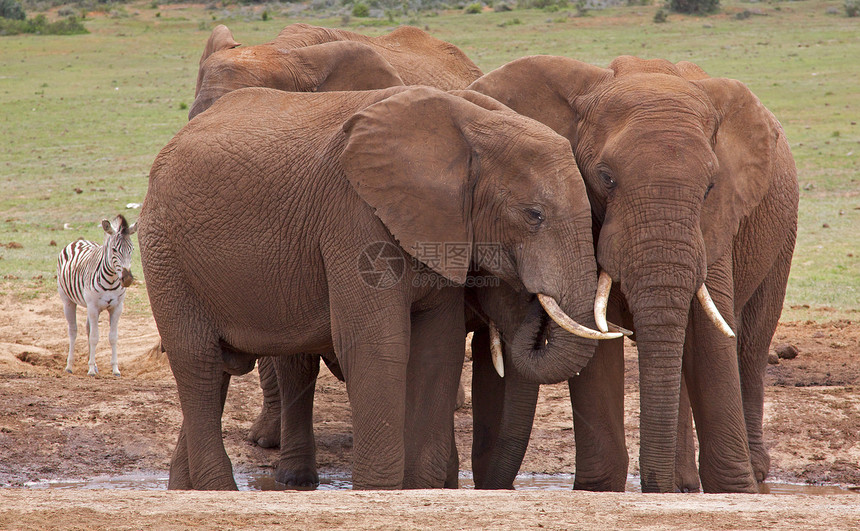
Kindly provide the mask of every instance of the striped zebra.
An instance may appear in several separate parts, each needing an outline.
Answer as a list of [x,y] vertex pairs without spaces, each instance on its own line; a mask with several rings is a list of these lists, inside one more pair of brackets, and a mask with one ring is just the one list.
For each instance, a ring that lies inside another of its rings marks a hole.
[[113,222],[102,220],[101,224],[106,233],[104,245],[81,239],[68,244],[59,254],[57,269],[58,291],[64,306],[64,313],[68,323],[69,349],[66,372],[73,373],[74,346],[77,335],[76,305],[87,309],[87,328],[89,347],[89,376],[99,374],[95,359],[96,346],[98,342],[98,317],[101,311],[108,310],[110,317],[110,330],[109,337],[112,353],[111,363],[113,376],[120,376],[117,359],[117,325],[122,312],[125,290],[134,280],[130,270],[132,253],[134,248],[131,236],[136,230],[136,223],[130,226],[122,215],[118,215]]

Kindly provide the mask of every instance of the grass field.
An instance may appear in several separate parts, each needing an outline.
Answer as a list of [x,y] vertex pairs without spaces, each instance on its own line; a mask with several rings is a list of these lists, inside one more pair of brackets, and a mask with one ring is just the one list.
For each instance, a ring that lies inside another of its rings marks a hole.
[[[101,242],[100,219],[120,213],[135,221],[139,210],[126,206],[144,201],[149,167],[159,150],[184,124],[193,97],[198,59],[212,26],[222,22],[230,26],[238,42],[253,44],[269,41],[283,26],[296,21],[342,27],[373,35],[387,32],[397,24],[366,19],[315,16],[309,9],[303,17],[287,17],[288,3],[278,10],[269,6],[267,22],[247,7],[207,10],[201,5],[153,5],[149,2],[125,5],[112,16],[91,12],[84,21],[91,34],[75,36],[0,36],[0,292],[26,298],[55,292],[55,257],[64,244],[81,236]],[[708,17],[670,16],[667,24],[652,22],[657,5],[611,8],[576,17],[565,11],[519,10],[468,15],[458,11],[425,14],[400,21],[426,27],[434,36],[458,44],[485,72],[526,54],[558,54],[605,66],[619,54],[695,61],[711,75],[736,78],[746,83],[784,124],[796,161],[801,185],[800,228],[783,320],[853,318],[860,309],[860,103],[860,18],[846,18],[841,0],[745,3],[724,0],[722,13]],[[144,282],[129,291],[127,312],[149,312]],[[753,15],[741,20],[734,15],[747,9]],[[143,277],[137,252],[134,273]]]

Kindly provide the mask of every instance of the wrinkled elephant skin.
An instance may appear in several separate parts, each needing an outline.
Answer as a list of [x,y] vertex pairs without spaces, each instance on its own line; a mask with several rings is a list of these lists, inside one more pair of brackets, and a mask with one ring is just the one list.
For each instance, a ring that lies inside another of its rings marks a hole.
[[[762,437],[763,379],[769,345],[781,311],[796,234],[798,189],[795,166],[781,125],[744,84],[730,79],[712,78],[693,63],[619,57],[606,69],[563,57],[537,56],[518,59],[478,79],[470,88],[493,97],[518,112],[541,121],[569,139],[587,187],[593,213],[598,266],[614,280],[608,306],[609,319],[634,330],[640,365],[641,430],[640,467],[643,492],[698,489],[693,457],[689,410],[679,396],[683,381],[695,421],[699,444],[699,474],[704,491],[756,492],[756,481],[765,478],[770,463]],[[621,340],[601,342],[592,362],[570,383],[576,438],[576,489],[623,490],[628,461],[623,432],[623,354]],[[495,470],[485,487],[507,488],[522,458],[501,453],[491,460],[508,468],[503,474]],[[704,285],[736,338],[726,336],[707,316],[695,295]],[[501,418],[502,399],[496,396],[494,407],[480,407]],[[476,451],[494,447],[492,441],[475,440]],[[530,425],[529,414],[511,413]]]
[[[138,224],[142,260],[154,317],[176,380],[184,419],[171,465],[170,489],[236,489],[231,464],[222,444],[220,419],[231,375],[250,370],[256,357],[335,353],[346,383],[353,416],[354,450],[353,483],[356,488],[442,487],[451,470],[454,401],[463,360],[464,287],[471,266],[534,300],[540,293],[556,302],[567,316],[588,322],[596,289],[596,269],[589,203],[568,142],[546,126],[517,114],[482,95],[466,91],[451,95],[429,87],[395,88],[376,91],[309,94],[250,87],[229,93],[183,128],[156,157]],[[540,345],[508,353],[511,363],[538,381],[561,381],[580,371],[593,354],[596,341],[568,334],[552,321],[525,332],[541,339]],[[451,259],[435,260],[429,245],[457,244]],[[475,249],[495,245],[499,260],[483,260]]]

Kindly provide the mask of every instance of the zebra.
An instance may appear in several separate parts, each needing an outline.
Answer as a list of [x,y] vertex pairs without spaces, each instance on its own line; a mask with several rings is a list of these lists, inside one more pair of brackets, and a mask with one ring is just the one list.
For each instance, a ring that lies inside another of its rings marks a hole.
[[65,372],[73,373],[74,346],[77,335],[76,305],[87,309],[87,328],[89,347],[89,376],[98,375],[95,354],[98,337],[98,315],[107,308],[110,318],[110,329],[109,338],[112,354],[111,362],[113,375],[120,376],[117,359],[117,326],[122,311],[126,288],[134,281],[130,268],[132,255],[134,248],[131,236],[137,229],[136,223],[130,226],[122,215],[117,215],[113,222],[105,219],[100,223],[106,234],[104,246],[81,238],[67,245],[59,254],[57,268],[58,291],[64,306],[64,314],[68,324],[69,350]]

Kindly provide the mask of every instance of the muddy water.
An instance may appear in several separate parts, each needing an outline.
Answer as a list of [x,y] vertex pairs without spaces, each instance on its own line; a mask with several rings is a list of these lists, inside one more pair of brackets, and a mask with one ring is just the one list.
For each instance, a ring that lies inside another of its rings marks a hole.
[[[26,484],[26,488],[62,488],[140,490],[162,490],[167,488],[168,479],[166,474],[149,474],[141,473],[116,476],[101,476],[85,479],[40,481]],[[831,485],[812,485],[772,482],[760,484],[759,491],[763,494],[788,495],[794,494],[817,495],[845,494],[860,495],[860,488]],[[517,490],[572,490],[574,477],[570,474],[519,474],[514,485]],[[259,491],[288,490],[285,485],[275,482],[268,470],[255,472],[237,472],[235,476],[239,490],[255,490]],[[348,475],[322,474],[318,490],[345,490],[351,488],[351,479]],[[460,488],[470,489],[475,487],[470,473],[461,472]],[[639,477],[629,475],[627,485],[627,492],[640,492]]]

